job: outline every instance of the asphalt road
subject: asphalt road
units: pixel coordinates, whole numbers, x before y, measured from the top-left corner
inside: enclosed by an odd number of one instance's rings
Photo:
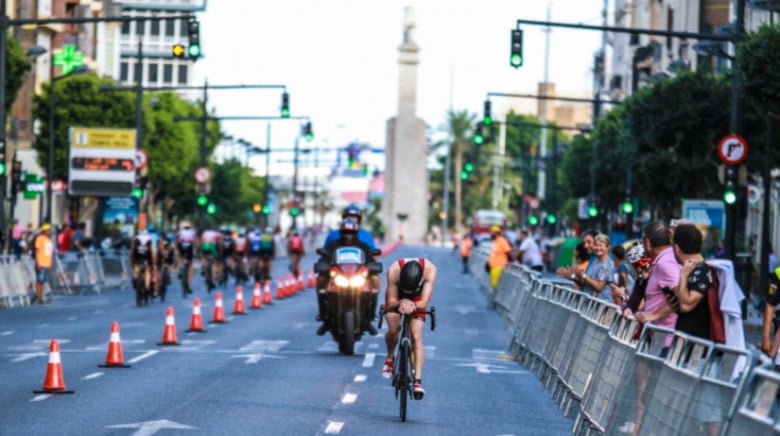
[[[363,337],[354,356],[340,355],[330,336],[316,337],[316,301],[311,289],[257,310],[248,309],[252,289],[243,291],[248,315],[231,315],[236,288],[222,289],[228,324],[211,325],[215,293],[208,294],[198,276],[194,297],[200,297],[206,333],[186,333],[192,313],[192,297],[183,300],[178,282],[170,288],[168,302],[136,308],[132,290],[108,290],[99,295],[55,296],[51,305],[0,310],[0,435],[57,434],[77,435],[228,434],[353,434],[532,435],[570,434],[572,422],[562,417],[537,379],[505,356],[506,335],[498,315],[486,309],[485,298],[470,277],[460,274],[458,260],[449,249],[402,246],[384,260],[385,264],[398,258],[425,256],[441,268],[432,302],[437,309],[437,329],[425,331],[426,361],[423,380],[428,394],[422,401],[411,401],[405,424],[398,419],[398,403],[388,382],[379,375],[385,351],[383,334]],[[44,385],[51,339],[60,341],[63,381],[73,395],[33,394]],[[112,321],[120,323],[123,357],[131,368],[98,368],[106,359]],[[166,307],[174,307],[177,337],[182,346],[159,347],[165,326]],[[277,260],[273,272],[280,275],[287,267],[286,260]],[[308,270],[315,258],[310,254],[303,263]]]

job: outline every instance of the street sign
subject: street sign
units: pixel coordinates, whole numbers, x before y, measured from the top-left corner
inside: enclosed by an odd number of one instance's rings
[[[199,183],[203,184],[208,183],[208,182],[210,178],[210,173],[207,167],[199,167],[195,172],[195,179],[197,183]]]
[[[135,167],[140,170],[141,169],[145,168],[148,162],[148,156],[144,150],[137,149],[135,153]]]
[[[737,165],[743,162],[746,157],[748,150],[746,140],[737,134],[730,134],[723,137],[718,144],[718,153],[721,160],[728,165]]]
[[[25,189],[23,193],[23,199],[36,199],[39,195],[45,191],[45,183],[43,179],[36,174],[28,173],[24,175],[24,183]]]
[[[68,75],[77,67],[84,65],[84,57],[82,53],[77,52],[75,45],[69,44],[64,44],[60,53],[54,53],[53,58],[53,65],[60,66],[62,75]]]
[[[52,183],[52,192],[57,193],[61,193],[66,191],[66,184],[64,180],[60,179],[55,179]]]
[[[68,181],[68,191],[70,195],[89,196],[130,196],[134,187],[136,174],[135,165],[137,156],[135,147],[136,133],[134,129],[116,129],[71,127],[69,131],[69,143],[70,147]]]

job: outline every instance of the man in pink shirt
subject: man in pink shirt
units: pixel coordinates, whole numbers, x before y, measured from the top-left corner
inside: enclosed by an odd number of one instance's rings
[[[664,296],[664,288],[673,292],[679,283],[681,266],[676,260],[670,240],[670,231],[662,222],[658,221],[649,224],[644,227],[642,237],[646,255],[653,259],[645,295],[645,309],[635,315],[638,321],[674,329],[677,319],[677,315],[668,305]],[[671,343],[672,337],[668,335],[663,346],[668,347]]]
[[[21,225],[18,221],[18,219],[14,219],[14,223],[12,228],[11,237],[11,243],[12,253],[18,259],[21,255],[22,251],[22,247],[21,243],[25,236],[25,227]]]

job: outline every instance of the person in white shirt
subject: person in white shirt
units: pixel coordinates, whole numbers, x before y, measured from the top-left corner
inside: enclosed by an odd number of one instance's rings
[[[522,229],[520,233],[520,245],[517,256],[518,260],[525,265],[536,271],[542,272],[544,270],[544,266],[540,248],[534,239],[529,235],[529,231],[526,229]]]

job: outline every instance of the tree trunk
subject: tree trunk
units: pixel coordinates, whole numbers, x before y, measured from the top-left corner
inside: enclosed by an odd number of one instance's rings
[[[454,199],[455,217],[454,228],[456,234],[460,235],[462,232],[461,226],[463,221],[462,212],[462,203],[461,199],[462,187],[462,180],[460,176],[463,166],[463,152],[461,147],[455,144],[452,144],[455,154],[455,161],[452,173],[455,181],[454,185],[455,201]]]

